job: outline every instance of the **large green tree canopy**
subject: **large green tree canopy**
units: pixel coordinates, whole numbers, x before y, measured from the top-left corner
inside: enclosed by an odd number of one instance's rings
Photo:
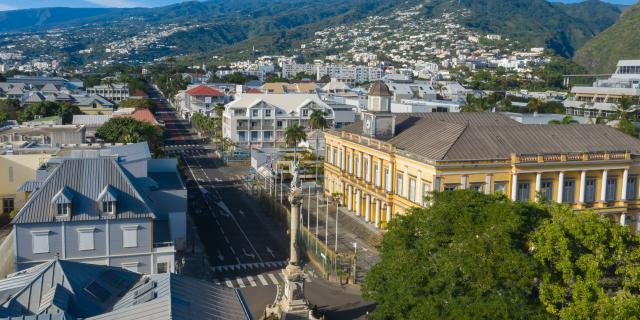
[[[135,119],[127,117],[119,117],[117,118],[112,118],[101,126],[100,126],[96,132],[96,137],[100,138],[107,142],[118,143],[135,143],[145,141],[147,141],[152,152],[158,154],[162,145],[163,133],[162,129],[158,126],[152,125],[148,123],[135,120]]]
[[[591,212],[582,212],[576,213],[569,207],[554,206],[550,208],[552,216],[532,235],[533,257],[543,265],[540,288],[540,299],[550,313],[564,319],[640,319],[640,239],[627,228],[613,222],[607,218]]]
[[[532,204],[510,202],[504,196],[488,195],[470,191],[434,193],[432,208],[413,208],[407,216],[394,220],[381,245],[381,262],[374,266],[368,275],[363,288],[365,296],[378,302],[373,317],[383,319],[528,319],[545,318],[547,315],[537,297],[535,281],[537,274],[537,265],[528,252],[527,236],[543,217],[545,212]]]

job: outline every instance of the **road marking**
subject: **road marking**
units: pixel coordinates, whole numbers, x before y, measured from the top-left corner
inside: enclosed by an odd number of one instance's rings
[[[257,285],[257,283],[255,282],[253,277],[251,276],[247,276],[247,279],[249,283],[252,287],[256,287]]]
[[[245,248],[242,248],[243,253],[244,255],[253,259],[255,259],[255,254],[253,254],[246,252]]]
[[[246,287],[244,283],[240,277],[238,277],[237,276],[236,281],[238,284],[240,288],[244,288]]]
[[[286,279],[283,273],[281,272],[278,273],[278,274],[283,281],[286,281]]]
[[[267,252],[273,257],[271,258],[275,258],[275,254],[274,253],[270,247],[266,247]]]
[[[262,274],[261,274],[257,276],[262,285],[266,286],[267,284],[268,286],[268,283]]]
[[[233,285],[229,278],[224,278],[225,283],[227,287],[232,288],[233,288]]]
[[[221,251],[218,250],[218,256],[217,256],[220,261],[224,261],[224,257],[221,252]]]
[[[273,284],[278,285],[278,281],[276,277],[271,273],[269,273],[268,276],[271,280]]]

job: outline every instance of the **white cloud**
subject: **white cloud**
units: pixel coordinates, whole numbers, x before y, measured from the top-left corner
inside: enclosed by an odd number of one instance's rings
[[[15,7],[5,4],[0,4],[0,11],[4,11],[17,9]]]
[[[108,7],[126,8],[131,7],[145,7],[145,5],[141,3],[135,1],[125,0],[86,0],[99,6]]]

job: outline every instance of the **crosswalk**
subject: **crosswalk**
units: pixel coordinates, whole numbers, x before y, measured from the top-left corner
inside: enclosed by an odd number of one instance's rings
[[[253,270],[276,269],[280,269],[286,267],[288,261],[272,261],[268,262],[264,262],[252,263],[229,265],[211,267],[212,272],[221,272],[238,271]]]
[[[243,288],[276,285],[283,284],[285,279],[283,274],[281,270],[277,270],[268,273],[264,273],[252,276],[223,277],[213,281],[218,285],[222,285],[226,286],[230,288]],[[305,282],[313,282],[313,277],[308,274],[305,278]]]

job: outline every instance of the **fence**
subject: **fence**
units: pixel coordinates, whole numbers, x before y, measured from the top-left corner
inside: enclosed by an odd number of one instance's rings
[[[342,283],[355,283],[356,275],[356,258],[354,254],[350,253],[337,253],[328,246],[305,227],[303,223],[299,223],[300,229],[298,235],[298,242],[302,251],[310,261],[319,267],[322,271],[325,278]],[[268,180],[258,178],[255,185],[257,188],[255,194],[260,205],[283,229],[289,231],[290,215],[290,205],[288,199],[284,199],[281,205],[278,199],[273,198],[274,194],[271,190],[278,190],[270,186]]]

